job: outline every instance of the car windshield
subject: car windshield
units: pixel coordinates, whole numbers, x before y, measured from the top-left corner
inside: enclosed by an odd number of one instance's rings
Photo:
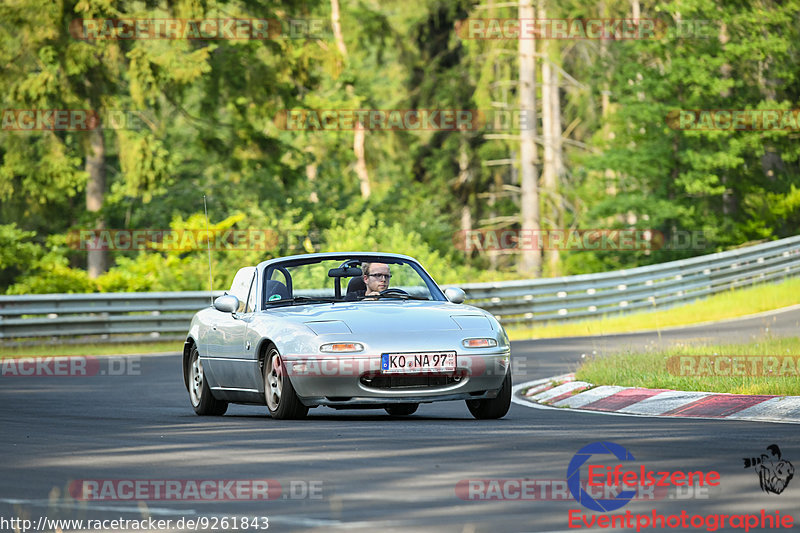
[[[330,302],[357,302],[395,299],[410,300],[446,300],[440,289],[418,264],[409,261],[391,257],[355,257],[351,259],[344,258],[296,259],[271,265],[266,268],[264,290],[264,307]],[[368,267],[370,272],[365,281],[364,276]]]

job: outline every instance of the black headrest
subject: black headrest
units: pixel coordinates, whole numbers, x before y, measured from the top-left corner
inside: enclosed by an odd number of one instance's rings
[[[271,302],[289,299],[290,297],[287,287],[281,282],[274,280],[267,280],[266,293],[267,302]]]
[[[346,293],[348,294],[360,291],[366,291],[366,285],[362,276],[358,276],[350,279],[347,288]]]

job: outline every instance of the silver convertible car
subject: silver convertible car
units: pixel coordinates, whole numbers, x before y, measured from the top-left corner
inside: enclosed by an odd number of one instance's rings
[[[410,257],[396,254],[355,252],[307,254],[269,260],[237,271],[230,291],[194,316],[183,351],[183,375],[192,405],[198,415],[223,415],[229,403],[265,404],[273,418],[292,419],[305,417],[310,407],[325,406],[336,409],[384,409],[392,416],[413,414],[421,403],[464,399],[473,416],[482,420],[504,417],[511,401],[510,344],[505,330],[489,312],[464,304],[465,292],[454,287],[442,291],[419,263]]]

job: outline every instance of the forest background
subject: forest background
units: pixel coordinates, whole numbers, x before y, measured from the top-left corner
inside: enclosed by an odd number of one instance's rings
[[[236,269],[271,257],[316,251],[376,250],[406,253],[418,258],[440,283],[456,283],[588,273],[669,261],[797,234],[800,229],[800,131],[796,116],[800,91],[800,1],[683,0],[670,2],[591,0],[493,2],[372,0],[300,2],[218,1],[5,0],[0,6],[0,293],[196,290],[208,287],[208,255],[202,238],[178,246],[120,250],[82,249],[74,237],[87,230],[205,230],[204,194],[212,231],[270,232],[260,249],[213,249],[214,288],[227,288]],[[491,230],[555,232],[586,229],[624,230],[662,239],[653,247],[621,249],[544,249],[534,246],[465,246],[464,234],[485,238]],[[267,38],[127,38],[118,27],[95,22],[128,20],[269,20],[271,29]],[[328,127],[307,119],[322,110],[345,114],[350,110],[467,111],[482,119],[465,128],[379,127],[359,119],[348,127]],[[656,32],[644,38],[627,38],[620,26],[601,38],[553,34],[521,39],[520,19],[551,22],[601,20],[655,21]],[[728,127],[713,120],[686,127],[679,119],[682,110],[776,110],[783,119],[769,127]],[[101,119],[90,128],[59,127],[53,118],[29,130],[23,111],[87,110]]]

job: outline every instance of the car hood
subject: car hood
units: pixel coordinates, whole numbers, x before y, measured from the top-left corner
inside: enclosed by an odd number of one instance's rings
[[[439,331],[469,329],[492,329],[492,324],[483,311],[470,306],[458,305],[447,302],[423,302],[407,300],[409,301],[374,301],[350,303],[299,305],[266,311],[267,314],[306,325],[318,335],[335,333],[372,334],[384,331],[388,332],[407,331]]]

